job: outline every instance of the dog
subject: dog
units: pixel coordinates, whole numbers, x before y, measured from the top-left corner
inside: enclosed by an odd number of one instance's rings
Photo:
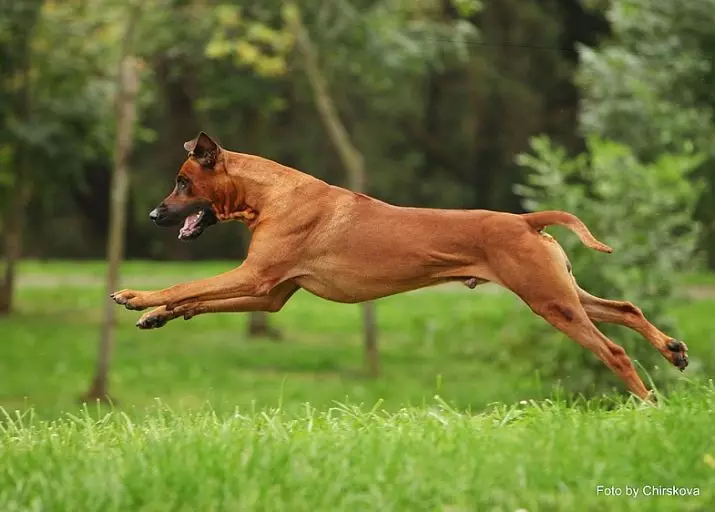
[[[194,240],[213,224],[234,220],[245,222],[252,234],[246,260],[233,270],[212,277],[179,284],[157,291],[121,290],[110,295],[113,300],[131,310],[154,309],[144,314],[135,325],[142,329],[157,328],[178,317],[188,318],[207,313],[261,311],[276,312],[301,288],[321,298],[340,303],[358,303],[447,282],[460,282],[471,288],[487,282],[496,283],[520,297],[532,311],[591,352],[624,381],[629,391],[644,401],[652,398],[625,351],[597,329],[593,322],[616,323],[633,329],[649,341],[669,362],[682,371],[688,364],[687,346],[658,330],[631,302],[601,299],[578,287],[567,256],[555,239],[542,231],[549,225],[562,225],[574,232],[587,247],[610,254],[611,248],[597,240],[579,218],[562,210],[518,214],[485,210],[454,210],[400,207],[326,183],[307,174],[262,157],[227,150],[202,131],[196,138],[183,144],[188,156],[180,169],[172,192],[149,214],[152,221],[160,227],[179,227],[180,240]]]

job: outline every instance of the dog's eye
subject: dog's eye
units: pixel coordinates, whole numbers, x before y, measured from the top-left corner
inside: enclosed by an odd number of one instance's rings
[[[188,187],[188,181],[184,178],[178,178],[177,181],[177,188],[180,190],[186,190]]]

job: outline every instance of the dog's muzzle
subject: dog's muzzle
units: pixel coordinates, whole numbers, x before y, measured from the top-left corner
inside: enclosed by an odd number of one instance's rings
[[[158,226],[165,227],[172,227],[180,223],[183,219],[181,216],[171,211],[163,204],[161,204],[153,209],[149,214],[150,219]]]

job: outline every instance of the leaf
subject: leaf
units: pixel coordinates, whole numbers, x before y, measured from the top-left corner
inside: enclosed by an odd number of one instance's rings
[[[216,19],[218,24],[225,28],[235,28],[241,24],[241,11],[239,6],[227,4],[218,4],[215,8]]]
[[[221,58],[226,56],[232,52],[233,48],[231,43],[221,35],[217,35],[208,43],[205,49],[205,53],[207,57],[212,58]]]

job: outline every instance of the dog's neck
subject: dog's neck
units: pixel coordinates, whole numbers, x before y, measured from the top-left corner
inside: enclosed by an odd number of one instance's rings
[[[320,181],[313,177],[265,158],[254,155],[222,150],[221,163],[225,168],[227,180],[221,194],[214,202],[214,211],[219,221],[237,220],[245,223],[250,227],[256,222],[268,203],[280,203],[280,196],[309,181]]]

